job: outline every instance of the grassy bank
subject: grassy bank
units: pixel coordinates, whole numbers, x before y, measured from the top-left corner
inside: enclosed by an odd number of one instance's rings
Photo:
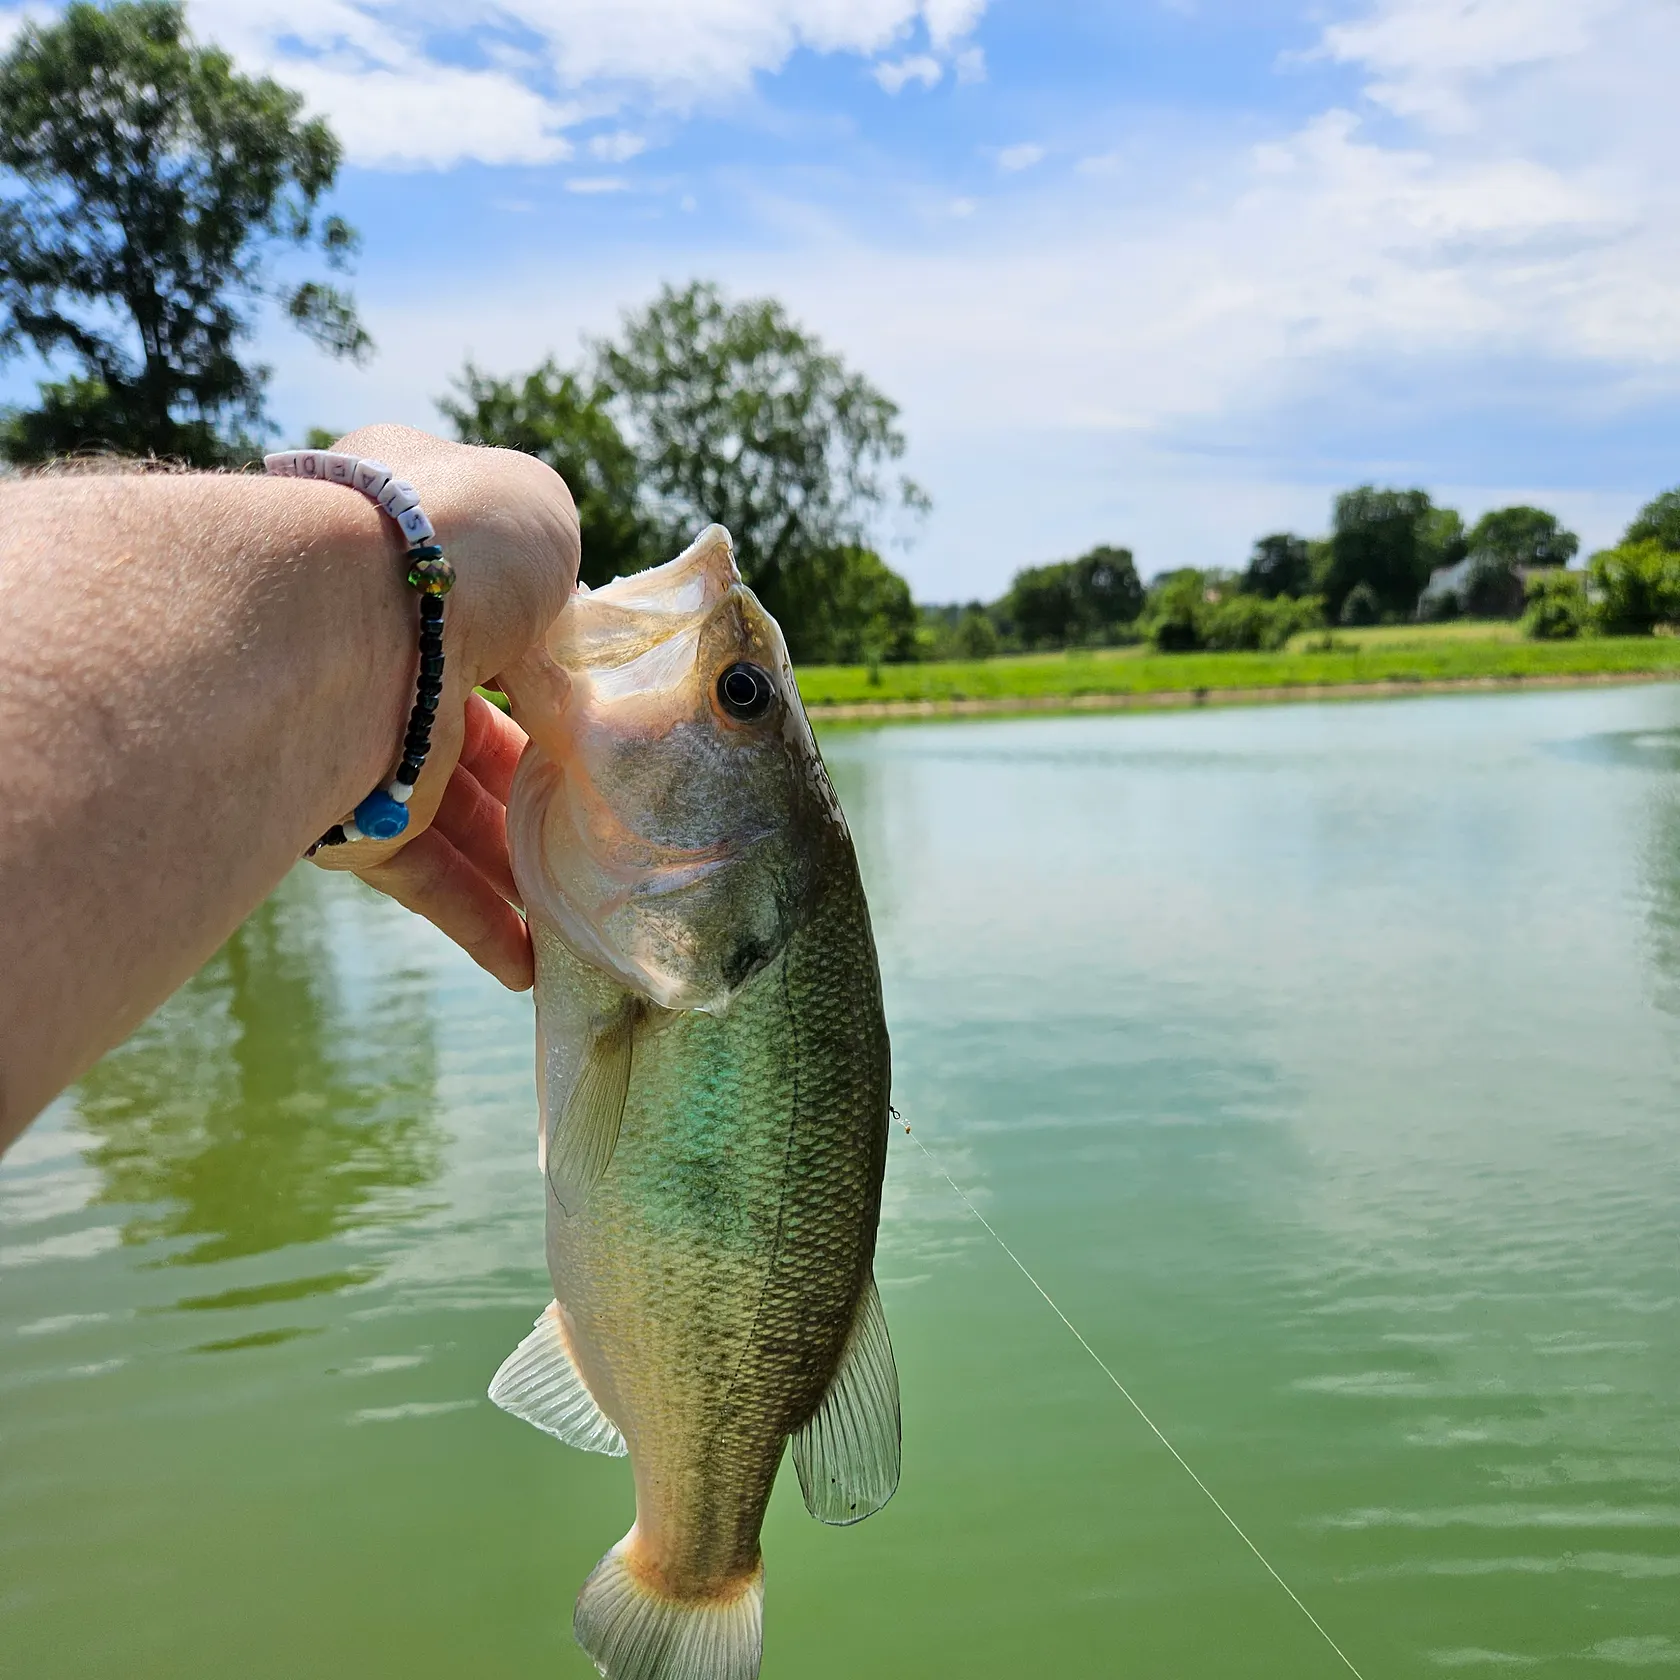
[[[1680,638],[1596,638],[1554,643],[1525,642],[1512,624],[1460,624],[1391,627],[1336,633],[1328,649],[1321,634],[1297,638],[1288,650],[1272,653],[1206,653],[1163,655],[1141,647],[882,666],[875,680],[861,667],[807,667],[798,673],[806,705],[820,715],[823,708],[960,702],[1019,703],[1030,707],[1111,697],[1238,695],[1245,691],[1357,688],[1369,685],[1604,678],[1672,673],[1680,678]]]

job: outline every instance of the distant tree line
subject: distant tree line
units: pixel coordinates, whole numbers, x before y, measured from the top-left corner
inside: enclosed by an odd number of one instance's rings
[[[1141,584],[1130,550],[1103,546],[1076,560],[1024,568],[996,602],[922,607],[921,648],[935,657],[980,658],[999,652],[1149,642],[1162,652],[1282,648],[1297,632],[1460,617],[1522,619],[1527,633],[1538,637],[1648,633],[1658,624],[1680,623],[1680,490],[1667,491],[1644,508],[1617,547],[1593,556],[1585,571],[1567,569],[1580,541],[1549,511],[1523,504],[1492,510],[1468,528],[1456,510],[1435,506],[1427,492],[1360,486],[1334,498],[1331,533],[1318,539],[1280,531],[1259,538],[1242,570],[1180,568]]]

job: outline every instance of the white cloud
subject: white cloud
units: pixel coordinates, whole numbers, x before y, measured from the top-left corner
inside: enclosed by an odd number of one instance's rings
[[[942,79],[943,68],[938,60],[928,55],[912,55],[896,61],[883,61],[875,66],[873,72],[875,79],[888,94],[896,95],[909,83],[913,81],[931,89]]]
[[[978,46],[971,46],[957,53],[954,60],[954,66],[957,82],[968,85],[984,82],[987,77],[987,68],[984,50]]]
[[[1031,169],[1046,157],[1046,147],[1033,143],[1021,143],[998,149],[994,155],[997,166],[1006,173],[1016,173]]]
[[[625,178],[612,176],[574,177],[565,182],[567,191],[577,194],[595,195],[622,192],[628,190],[629,183]]]
[[[776,72],[797,49],[874,56],[921,29],[935,54],[955,54],[983,12],[986,0],[417,0],[401,9],[372,0],[192,0],[192,25],[201,36],[223,43],[245,63],[279,74],[334,123],[353,162],[374,167],[444,167],[469,158],[492,163],[548,163],[569,155],[564,130],[589,117],[608,116],[631,104],[683,112],[739,94],[759,74]],[[438,37],[469,42],[483,65],[469,68],[436,56]]]
[[[1319,51],[1323,57],[1364,66],[1373,74],[1366,93],[1399,114],[1460,128],[1473,121],[1472,104],[1477,85],[1504,72],[1579,55],[1627,13],[1642,9],[1642,0],[1380,0],[1366,17],[1326,28]]]
[[[623,163],[639,155],[648,148],[646,138],[623,130],[593,136],[589,141],[587,149],[591,157],[610,163]]]
[[[906,569],[928,599],[991,592],[1018,566],[1107,539],[1134,542],[1146,570],[1181,562],[1235,564],[1261,528],[1321,529],[1332,488],[1369,476],[1427,483],[1471,513],[1508,499],[1558,506],[1596,546],[1662,481],[1638,482],[1612,459],[1576,470],[1570,452],[1620,415],[1680,411],[1680,111],[1668,85],[1680,56],[1680,8],[1665,0],[1445,4],[1445,0],[1373,0],[1360,17],[1325,30],[1322,51],[1362,73],[1363,96],[1278,130],[1263,144],[1205,127],[1187,147],[1181,129],[1129,128],[1100,171],[1047,171],[968,218],[969,202],[902,182],[908,213],[895,220],[889,187],[854,224],[809,203],[759,211],[776,240],[710,244],[701,223],[677,249],[630,247],[557,285],[552,266],[428,292],[369,321],[381,342],[435,345],[428,369],[387,358],[366,373],[307,365],[311,391],[342,379],[364,394],[305,414],[393,412],[426,423],[429,395],[469,347],[490,367],[527,366],[549,348],[570,354],[579,324],[600,332],[665,275],[714,274],[740,293],[773,293],[901,402],[914,451],[907,467],[934,491],[937,509]],[[1526,458],[1519,435],[1549,440],[1551,468]]]

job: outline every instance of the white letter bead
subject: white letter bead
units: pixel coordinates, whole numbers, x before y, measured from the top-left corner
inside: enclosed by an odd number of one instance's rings
[[[419,504],[419,496],[413,485],[405,481],[392,479],[379,494],[378,501],[387,513],[394,518]]]
[[[326,476],[331,483],[350,485],[357,461],[355,457],[345,453],[333,451],[324,453],[322,459]]]
[[[297,451],[298,476],[310,479],[318,479],[324,476],[321,465],[321,457],[324,452],[309,450]]]
[[[417,505],[397,515],[397,522],[405,537],[413,544],[428,542],[434,535],[434,528],[429,519]]]
[[[352,480],[354,487],[365,495],[376,499],[392,476],[389,468],[377,460],[363,459],[356,463]]]
[[[286,451],[268,454],[264,458],[265,472],[272,476],[283,476],[288,477],[297,476],[297,461],[296,452]]]

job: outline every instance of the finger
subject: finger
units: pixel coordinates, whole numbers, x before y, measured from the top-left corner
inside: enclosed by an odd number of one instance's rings
[[[432,824],[479,871],[506,901],[517,906],[521,901],[511,868],[507,842],[505,805],[486,791],[463,763],[456,764]]]
[[[433,923],[502,984],[515,991],[529,989],[534,978],[530,941],[525,922],[474,866],[441,832],[429,828],[389,859],[360,872],[365,881]]]
[[[527,741],[526,733],[506,714],[475,692],[469,697],[466,714],[466,730],[460,759],[487,793],[505,806],[514,773]]]

